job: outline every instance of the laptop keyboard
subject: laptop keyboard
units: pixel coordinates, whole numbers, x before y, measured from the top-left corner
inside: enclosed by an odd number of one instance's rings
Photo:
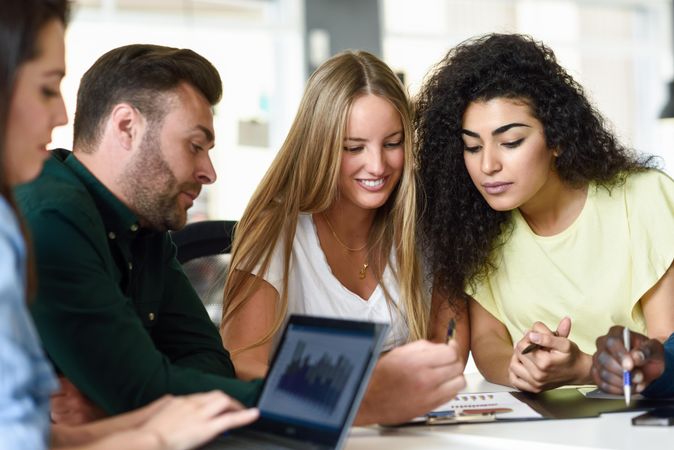
[[[270,437],[268,438],[262,434],[260,435],[247,435],[233,434],[216,440],[204,448],[211,450],[223,449],[258,450],[262,449],[267,450],[309,450],[326,448],[299,441],[294,441],[286,443],[282,442],[282,438]]]
[[[227,444],[228,448],[234,448],[242,450],[258,450],[262,449],[269,450],[293,450],[298,447],[291,447],[271,442],[266,440],[232,436],[232,437],[221,443],[223,444]]]

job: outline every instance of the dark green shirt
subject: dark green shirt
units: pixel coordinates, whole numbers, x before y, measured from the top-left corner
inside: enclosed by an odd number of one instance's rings
[[[184,394],[219,389],[247,404],[252,404],[261,384],[237,381],[228,352],[223,348],[219,334],[175,257],[175,247],[168,234],[139,228],[137,217],[103,185],[68,151],[56,150],[46,164],[43,172],[37,180],[16,190],[16,198],[31,231],[37,267],[38,289],[31,308],[40,335],[49,356],[59,370],[87,396],[110,413],[118,413],[140,407],[167,393]]]

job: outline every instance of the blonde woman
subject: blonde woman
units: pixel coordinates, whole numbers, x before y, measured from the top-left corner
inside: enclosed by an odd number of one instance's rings
[[[462,366],[454,347],[420,342],[407,347],[403,344],[427,338],[429,326],[429,307],[416,245],[416,189],[411,110],[403,86],[389,67],[369,53],[359,51],[339,53],[319,67],[309,80],[299,110],[283,145],[246,209],[238,225],[234,241],[230,274],[225,286],[222,337],[232,356],[239,377],[248,379],[265,376],[272,346],[287,315],[294,313],[385,322],[392,323],[385,349],[400,348],[381,360],[369,389],[370,397],[395,380],[428,385],[426,394],[435,395],[434,399],[420,399],[419,405],[396,404],[401,419],[407,410],[421,412],[451,396],[462,386]],[[376,411],[372,417],[366,406],[359,416],[361,424],[368,417],[377,421],[396,420]],[[433,370],[432,380],[421,381],[424,369]],[[398,391],[401,401],[406,393]]]

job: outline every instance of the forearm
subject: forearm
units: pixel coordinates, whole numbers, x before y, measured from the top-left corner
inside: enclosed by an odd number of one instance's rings
[[[473,352],[473,356],[477,367],[486,380],[492,383],[509,386],[509,367],[513,352],[512,343],[496,336],[490,336],[479,339],[473,339],[471,346]]]
[[[53,425],[52,430],[52,442],[54,446],[70,446],[86,444],[103,438],[118,432],[127,431],[137,427],[143,423],[161,408],[170,397],[167,396],[145,407],[129,413],[122,414],[109,418],[81,425],[74,426],[62,425]]]
[[[380,376],[383,369],[381,366],[381,357],[375,367],[367,387],[356,416],[354,420],[354,426],[362,426],[387,422],[382,418],[381,409],[381,395],[395,395],[391,392],[385,393],[384,382],[380,380]]]
[[[52,445],[54,449],[65,450],[118,450],[122,448],[125,450],[160,450],[165,448],[159,436],[153,433],[143,430],[130,430],[116,433],[112,435],[99,439],[93,438],[86,433],[80,434],[75,428],[64,434],[66,441],[59,441],[58,438],[52,441]]]
[[[388,422],[382,417],[381,408],[380,396],[381,394],[381,385],[377,380],[377,367],[367,387],[353,424],[355,426],[363,426]],[[394,395],[392,392],[387,395]]]
[[[591,374],[592,362],[592,355],[581,352],[580,356],[577,362],[576,376],[574,380],[571,380],[570,384],[584,385],[587,384],[594,384],[594,382]]]
[[[51,448],[57,448],[72,447],[86,444],[91,442],[102,436],[97,433],[96,429],[91,426],[94,424],[87,424],[85,425],[76,426],[58,425],[53,425],[51,431]]]
[[[465,380],[461,375],[462,367],[455,344],[434,344],[424,340],[419,340],[394,349],[381,357],[376,366],[366,391],[355,421],[356,426],[376,423],[392,424],[405,422],[415,417],[425,414],[450,400],[465,386]]]
[[[376,416],[376,412],[368,398],[367,392],[363,399],[359,408],[356,416],[353,423],[354,426],[365,426],[375,424],[377,423]]]
[[[476,300],[469,300],[470,324],[470,347],[477,367],[484,377],[490,382],[503,385],[510,385],[509,376],[509,368],[513,353],[513,343],[509,331],[503,323],[484,308]]]

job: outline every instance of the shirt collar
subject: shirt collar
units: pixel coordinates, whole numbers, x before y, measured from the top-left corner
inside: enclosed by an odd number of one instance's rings
[[[62,149],[57,149],[52,152],[55,157],[71,170],[84,185],[92,197],[100,213],[107,232],[110,239],[114,239],[118,236],[127,235],[130,237],[137,235],[140,228],[139,221],[136,215],[92,174],[70,151]]]

